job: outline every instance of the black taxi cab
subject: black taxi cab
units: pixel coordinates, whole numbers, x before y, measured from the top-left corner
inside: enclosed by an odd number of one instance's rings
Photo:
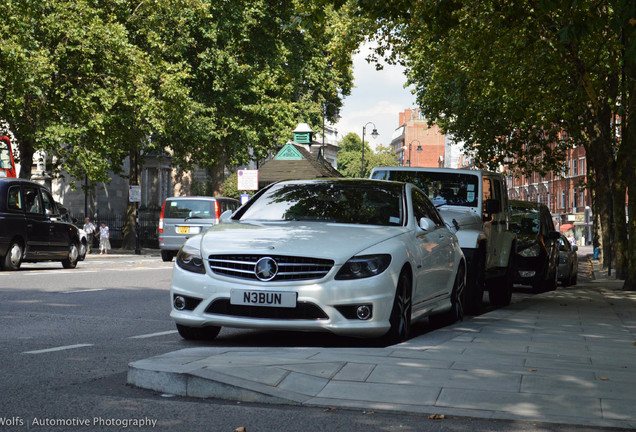
[[[78,261],[80,245],[80,238],[78,229],[74,225],[63,221],[58,207],[49,190],[42,185],[28,180],[17,178],[0,178],[0,269],[7,270],[18,270],[23,262],[54,261],[60,261],[64,268],[75,268]]]

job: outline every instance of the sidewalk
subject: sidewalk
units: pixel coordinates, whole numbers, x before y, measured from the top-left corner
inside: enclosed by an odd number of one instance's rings
[[[399,345],[383,348],[221,348],[207,347],[186,349],[130,363],[127,383],[143,388],[184,396],[242,401],[458,416],[636,429],[636,292],[622,291],[620,281],[599,280],[530,297],[509,306],[426,334]]]
[[[133,256],[146,256],[159,257],[161,256],[160,249],[150,248],[142,248],[139,255],[136,254],[134,248],[133,250],[121,249],[112,249],[106,254],[100,255],[99,251],[99,247],[94,247],[91,254],[86,254],[86,259],[97,259],[106,258],[114,256],[120,256],[124,255]]]

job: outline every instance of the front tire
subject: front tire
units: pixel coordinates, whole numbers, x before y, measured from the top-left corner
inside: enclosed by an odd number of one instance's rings
[[[390,318],[391,327],[387,333],[383,338],[383,344],[392,345],[400,343],[408,340],[410,336],[412,303],[412,293],[411,278],[407,271],[403,270],[399,278],[392,310]]]
[[[13,241],[8,249],[7,254],[3,258],[2,263],[2,267],[6,270],[12,270],[14,271],[19,269],[24,255],[24,250],[21,244],[17,241]]]
[[[176,324],[177,329],[181,337],[186,340],[212,340],[216,338],[222,328],[219,326],[193,327],[177,324]]]
[[[67,269],[71,269],[76,268],[78,262],[79,256],[79,251],[77,245],[73,242],[69,247],[68,257],[61,261],[63,268]]]

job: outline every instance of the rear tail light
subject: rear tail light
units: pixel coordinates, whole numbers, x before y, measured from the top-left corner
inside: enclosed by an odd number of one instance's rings
[[[214,201],[215,220],[215,224],[219,224],[220,212],[218,201]]]
[[[160,215],[158,231],[160,232],[158,233],[163,233],[163,222],[165,207],[165,201],[164,201]]]

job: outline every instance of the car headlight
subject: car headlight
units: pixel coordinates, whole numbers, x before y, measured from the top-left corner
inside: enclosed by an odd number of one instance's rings
[[[366,278],[378,275],[385,271],[388,267],[391,261],[391,256],[387,254],[380,255],[371,255],[357,256],[350,259],[346,262],[336,275],[335,279],[340,280],[346,280]]]
[[[176,261],[177,265],[185,270],[201,274],[205,274],[205,267],[204,267],[200,249],[196,247],[186,244],[184,244],[177,254]]]
[[[527,248],[520,251],[519,255],[523,257],[535,257],[539,256],[540,252],[540,246],[539,244],[535,244],[532,246]]]

